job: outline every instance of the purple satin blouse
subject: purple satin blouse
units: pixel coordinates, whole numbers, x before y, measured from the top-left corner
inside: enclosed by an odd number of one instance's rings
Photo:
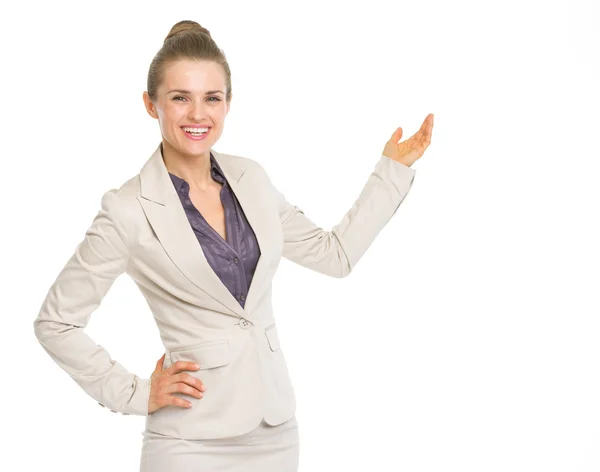
[[[220,194],[221,201],[224,207],[226,230],[226,241],[222,238],[220,234],[209,225],[205,219],[192,203],[189,197],[189,183],[169,172],[170,177],[177,192],[186,214],[206,258],[213,270],[234,297],[244,307],[251,281],[260,255],[260,251],[255,234],[248,222],[245,215],[222,170],[211,152],[210,157],[212,178],[223,185]]]

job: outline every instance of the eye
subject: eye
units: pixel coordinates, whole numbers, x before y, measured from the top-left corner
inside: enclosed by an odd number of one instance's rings
[[[185,97],[181,96],[177,96],[172,99],[175,101],[181,101],[177,99],[185,99]],[[215,96],[211,96],[210,98],[209,96],[209,100],[211,99],[215,99],[216,103],[217,102],[222,100]]]

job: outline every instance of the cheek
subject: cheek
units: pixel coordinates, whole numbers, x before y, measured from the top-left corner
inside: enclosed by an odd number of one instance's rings
[[[163,111],[161,119],[162,126],[165,130],[170,128],[177,127],[182,118],[182,114],[181,111],[174,107],[167,107]]]
[[[223,123],[221,122],[216,122],[217,121],[213,122],[213,126],[214,125],[212,130],[211,131],[212,136],[211,139],[216,140],[221,136],[223,129]]]

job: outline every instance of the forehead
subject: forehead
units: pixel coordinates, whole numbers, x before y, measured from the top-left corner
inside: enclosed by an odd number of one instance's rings
[[[219,89],[224,90],[224,72],[221,66],[213,61],[182,59],[171,63],[167,64],[164,70],[164,74],[162,87],[166,90],[175,88],[186,89],[192,91],[201,91],[207,89]]]

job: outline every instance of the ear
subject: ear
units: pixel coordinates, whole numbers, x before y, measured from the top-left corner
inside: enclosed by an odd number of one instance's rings
[[[147,91],[143,91],[143,99],[146,110],[148,114],[152,117],[156,119],[158,119],[158,115],[155,107],[151,100]]]

